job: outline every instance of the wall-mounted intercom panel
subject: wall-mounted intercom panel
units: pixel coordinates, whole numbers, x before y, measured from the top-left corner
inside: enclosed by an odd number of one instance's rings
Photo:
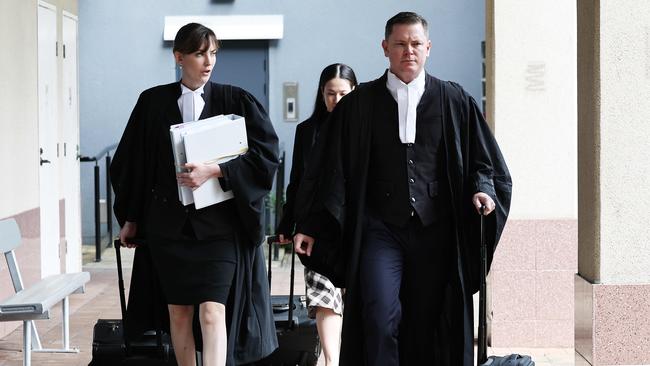
[[[289,122],[293,122],[298,121],[299,117],[298,110],[298,82],[283,82],[283,108],[284,120]]]

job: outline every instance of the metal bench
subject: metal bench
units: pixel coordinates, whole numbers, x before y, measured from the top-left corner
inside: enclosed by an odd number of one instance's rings
[[[21,242],[21,235],[15,219],[0,220],[0,250],[4,253],[12,282],[16,293],[12,296],[0,302],[0,321],[23,321],[23,366],[31,366],[31,352],[79,353],[79,349],[69,347],[69,308],[68,295],[75,293],[83,293],[85,285],[90,279],[89,272],[72,273],[53,275],[42,279],[25,289],[14,252]],[[34,323],[35,319],[50,319],[50,309],[60,302],[62,303],[63,323],[63,347],[59,349],[43,349]]]

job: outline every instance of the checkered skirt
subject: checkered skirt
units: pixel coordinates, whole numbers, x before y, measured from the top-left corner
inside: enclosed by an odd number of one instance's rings
[[[305,279],[308,309],[309,309],[309,318],[315,318],[316,312],[316,307],[328,308],[333,310],[337,314],[342,315],[343,309],[343,305],[342,292],[340,288],[336,288],[328,278],[318,273],[311,270],[305,269]]]

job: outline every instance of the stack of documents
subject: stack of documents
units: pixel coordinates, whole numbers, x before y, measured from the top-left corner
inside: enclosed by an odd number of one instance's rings
[[[183,123],[170,126],[170,133],[175,164],[177,173],[185,172],[183,165],[188,162],[193,163],[215,164],[222,163],[235,158],[248,150],[247,136],[246,131],[245,118],[231,114],[217,116],[202,120]],[[179,199],[183,205],[195,204],[196,209],[198,209],[233,198],[233,191],[224,191],[219,182],[218,178],[211,178],[194,190],[184,186],[178,185]]]

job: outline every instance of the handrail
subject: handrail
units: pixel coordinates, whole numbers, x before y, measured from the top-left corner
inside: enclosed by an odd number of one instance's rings
[[[87,156],[79,155],[79,158],[81,162],[85,162],[98,161],[101,157],[110,156],[109,152],[113,151],[117,148],[118,144],[117,143],[105,147],[104,149],[99,152],[101,153],[94,155],[96,156]]]
[[[274,209],[275,219],[274,233],[277,235],[275,232],[279,224],[282,217],[283,211],[284,200],[285,162],[285,151],[282,151],[279,157],[279,163],[276,175],[275,194],[275,205]],[[275,245],[273,252],[273,259],[278,260],[279,256],[279,246]],[[268,254],[271,256],[271,253]]]
[[[101,251],[102,253],[101,236],[100,207],[100,189],[99,182],[100,176],[99,165],[99,161],[103,156],[105,159],[106,185],[106,214],[107,222],[108,244],[109,246],[111,244],[113,235],[112,190],[110,180],[110,174],[111,156],[110,152],[116,149],[119,144],[113,144],[106,147],[98,154],[94,156],[88,156],[78,155],[80,162],[95,162],[94,171],[94,204],[95,226],[95,262],[101,261]]]

